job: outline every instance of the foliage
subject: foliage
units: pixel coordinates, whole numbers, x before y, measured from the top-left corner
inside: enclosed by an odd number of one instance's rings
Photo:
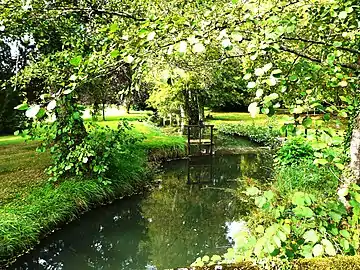
[[[285,204],[277,201],[274,193],[270,190],[263,192],[255,187],[248,188],[245,193],[254,200],[254,204],[258,207],[262,218],[255,222],[251,228],[246,228],[238,232],[234,237],[234,247],[229,249],[227,253],[223,255],[223,263],[238,262],[245,260],[253,260],[261,265],[270,263],[277,258],[285,261],[301,258],[309,258],[323,256],[334,256],[338,254],[355,255],[359,247],[359,241],[360,229],[359,224],[360,202],[360,187],[355,184],[349,192],[351,208],[348,211],[343,204],[333,199],[329,199],[322,201],[317,200],[313,195],[302,192],[295,192],[291,197],[291,203]]]
[[[263,144],[269,146],[274,147],[278,146],[280,142],[279,139],[280,133],[277,129],[255,125],[252,125],[240,123],[241,124],[223,124],[219,125],[218,130],[222,133],[228,135],[232,135],[248,137],[252,141]]]
[[[301,137],[293,137],[289,139],[279,148],[279,149],[276,154],[276,160],[279,164],[284,165],[288,165],[297,164],[306,160],[310,160],[313,161],[315,157],[314,155],[314,151],[312,147],[308,141]]]

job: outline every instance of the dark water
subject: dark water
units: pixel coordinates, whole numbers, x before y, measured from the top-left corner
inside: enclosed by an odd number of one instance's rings
[[[235,198],[232,190],[243,187],[247,182],[258,181],[264,182],[269,179],[271,172],[271,159],[267,153],[255,154],[237,155],[214,157],[198,157],[189,161],[185,160],[175,161],[164,164],[163,172],[156,179],[160,185],[146,195],[135,196],[117,201],[110,205],[95,209],[85,214],[79,219],[67,225],[44,240],[31,252],[21,257],[9,269],[121,269],[128,270],[161,269],[190,265],[198,256],[218,254],[224,253],[231,244],[228,236],[230,228],[236,227],[237,220],[245,219],[249,212],[249,205]]]

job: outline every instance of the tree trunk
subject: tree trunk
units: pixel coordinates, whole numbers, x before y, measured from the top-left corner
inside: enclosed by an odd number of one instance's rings
[[[198,107],[199,115],[199,119],[204,121],[205,119],[204,104],[202,97],[199,96],[197,99]]]
[[[360,113],[359,113],[354,120],[354,124],[350,143],[350,167],[353,178],[352,182],[359,182],[360,174]]]
[[[182,134],[184,134],[185,117],[185,113],[184,109],[182,105],[180,105],[180,127],[181,127],[180,129]]]
[[[343,174],[342,180],[342,184],[339,186],[338,191],[339,200],[343,203],[345,207],[349,209],[350,207],[349,203],[345,197],[348,192],[349,187],[354,183],[358,183],[360,178],[360,112],[355,118],[353,123],[353,127],[350,144],[350,159],[349,170],[345,170]]]
[[[102,115],[103,121],[107,120],[105,118],[105,104],[103,101],[102,106]]]
[[[127,101],[126,106],[126,113],[129,114],[130,114],[131,101],[129,101],[131,100]]]

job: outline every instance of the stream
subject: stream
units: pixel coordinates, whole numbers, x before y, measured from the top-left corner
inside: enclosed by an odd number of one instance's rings
[[[250,213],[250,204],[242,201],[234,194],[236,189],[242,188],[255,182],[266,183],[271,177],[272,157],[267,151],[234,155],[193,157],[189,160],[177,160],[164,163],[159,174],[155,177],[156,187],[147,193],[118,200],[109,205],[91,210],[41,241],[35,249],[20,257],[9,269],[80,269],[119,269],[123,270],[164,269],[189,266],[198,256],[222,254],[232,245],[231,234],[240,225],[239,221],[246,218]]]

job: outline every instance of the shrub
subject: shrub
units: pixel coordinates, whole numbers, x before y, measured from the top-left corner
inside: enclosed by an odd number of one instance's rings
[[[317,200],[311,193],[297,192],[293,193],[290,202],[284,202],[280,199],[270,190],[264,192],[255,187],[249,187],[244,193],[252,199],[259,210],[257,219],[248,223],[248,227],[244,226],[233,236],[234,244],[222,257],[214,255],[209,264],[218,263],[231,263],[245,261],[252,261],[257,264],[268,267],[276,263],[289,264],[289,261],[305,258],[324,257],[330,257],[338,255],[356,255],[359,249],[360,222],[360,187],[354,184],[347,194],[351,208],[347,209],[336,199]],[[193,265],[203,267],[205,260],[199,257]],[[206,256],[206,261],[210,261]]]
[[[222,133],[227,135],[240,136],[246,137],[255,142],[268,146],[274,147],[278,146],[280,142],[278,138],[280,135],[280,131],[276,129],[270,127],[266,127],[254,125],[249,125],[241,123],[239,124],[223,124],[219,126],[218,130]]]
[[[72,147],[71,151],[61,151],[61,145],[56,143],[51,145],[48,140],[37,150],[41,152],[50,146],[53,164],[48,168],[48,172],[51,176],[50,180],[53,181],[66,177],[83,176],[100,180],[107,185],[110,179],[109,175],[110,167],[114,167],[114,162],[120,157],[131,152],[135,143],[142,139],[138,136],[133,135],[127,131],[132,128],[125,122],[119,124],[118,128],[114,130],[108,127],[103,127],[93,124],[89,125],[86,135],[82,141],[76,144],[72,142]],[[48,127],[48,134],[54,132],[54,127]],[[37,134],[38,137],[42,135]]]
[[[305,160],[311,160],[313,161],[315,157],[314,155],[314,151],[312,147],[309,142],[307,142],[304,138],[300,137],[293,137],[289,139],[288,139],[277,152],[277,154],[276,161],[283,165],[299,164],[301,162]]]

